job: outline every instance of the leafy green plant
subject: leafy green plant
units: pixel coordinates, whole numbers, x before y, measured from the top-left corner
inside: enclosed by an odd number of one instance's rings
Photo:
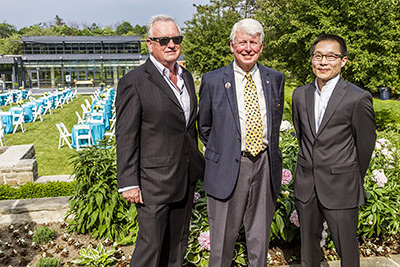
[[[110,266],[117,259],[112,255],[117,251],[114,249],[106,250],[100,242],[95,249],[90,245],[89,245],[87,249],[81,249],[79,259],[75,260],[71,262],[78,265],[82,265],[92,267],[103,267]]]
[[[383,235],[388,236],[394,235],[398,233],[400,229],[400,215],[398,211],[400,210],[400,201],[398,196],[400,195],[400,180],[399,176],[400,168],[400,141],[397,132],[386,132],[379,135],[371,161],[365,180],[364,185],[366,192],[367,203],[360,208],[358,230],[359,234],[364,237],[379,236]]]
[[[40,258],[36,264],[35,263],[35,267],[57,267],[61,266],[61,260],[57,258],[49,257],[45,257],[47,258]]]
[[[400,117],[398,113],[397,112],[393,112],[393,110],[385,108],[385,109],[376,110],[375,112],[375,116],[377,125],[377,129],[381,131],[390,130],[395,130],[400,129]]]
[[[65,218],[72,216],[72,220],[69,223],[69,231],[79,232],[83,234],[89,233],[95,238],[108,238],[112,240],[116,240],[122,244],[135,242],[138,229],[136,221],[137,213],[135,206],[123,199],[116,186],[117,182],[116,175],[116,158],[115,143],[111,143],[105,140],[96,146],[75,153],[72,158],[72,163],[74,167],[75,181],[75,187],[69,201],[70,205],[70,209]]]
[[[34,242],[38,244],[43,244],[48,242],[54,239],[55,235],[55,230],[53,229],[51,229],[45,226],[39,226],[41,227],[36,227],[34,228],[34,232],[32,238],[33,242]]]
[[[50,197],[54,197],[67,196],[71,195],[74,187],[74,182],[49,181],[43,184],[41,183],[29,183],[21,185],[17,188],[4,184],[0,186],[0,200],[19,199],[41,198]]]

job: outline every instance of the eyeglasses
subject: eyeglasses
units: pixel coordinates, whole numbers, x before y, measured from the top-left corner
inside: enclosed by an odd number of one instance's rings
[[[167,45],[170,41],[172,38],[173,43],[176,44],[181,44],[182,40],[183,40],[183,36],[175,36],[173,37],[152,37],[148,38],[152,41],[156,41],[160,43],[159,44],[163,46]]]
[[[241,41],[237,43],[238,46],[242,48],[245,48],[246,47],[248,43],[250,43],[250,47],[253,48],[257,48],[260,44],[257,42],[249,41],[251,42]]]
[[[319,54],[313,54],[312,57],[313,60],[318,61],[322,61],[323,59],[323,57],[325,57],[327,61],[334,61],[339,58],[343,58],[343,55],[339,54],[329,54],[325,55]]]

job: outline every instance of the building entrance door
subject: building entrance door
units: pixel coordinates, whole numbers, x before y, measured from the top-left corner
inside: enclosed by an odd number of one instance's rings
[[[32,88],[40,88],[40,87],[39,70],[28,70],[28,79],[29,87]]]

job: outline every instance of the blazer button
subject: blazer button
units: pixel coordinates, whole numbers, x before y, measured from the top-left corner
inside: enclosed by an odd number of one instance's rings
[[[182,112],[179,114],[182,116],[184,116],[184,113]]]
[[[235,159],[235,162],[238,163],[240,161],[237,159]]]

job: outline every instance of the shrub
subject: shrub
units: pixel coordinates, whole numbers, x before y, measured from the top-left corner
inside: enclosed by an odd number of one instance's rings
[[[380,110],[376,110],[375,113],[375,117],[377,125],[377,129],[380,131],[395,130],[400,129],[400,115],[394,112],[389,109],[382,109]]]
[[[135,242],[138,229],[136,218],[137,214],[135,206],[125,200],[117,190],[116,167],[116,156],[115,143],[111,144],[104,141],[98,145],[81,151],[77,151],[72,157],[72,163],[74,167],[75,181],[75,187],[69,201],[70,205],[70,209],[65,218],[72,216],[68,230],[84,234],[89,233],[95,238],[108,238],[112,240],[116,240],[122,244]]]
[[[367,201],[360,209],[358,229],[358,233],[364,237],[379,236],[383,235],[387,237],[398,233],[400,228],[400,215],[398,212],[400,209],[400,200],[398,196],[400,195],[400,180],[399,176],[400,168],[400,141],[397,132],[388,132],[379,134],[380,138],[377,140],[375,148],[364,183]]]
[[[21,185],[17,188],[4,184],[0,185],[0,200],[21,199],[39,198],[67,196],[71,195],[74,187],[74,183],[69,182],[51,181],[43,184],[41,183],[29,183]]]
[[[71,262],[78,265],[82,265],[92,267],[103,267],[110,266],[117,259],[112,255],[117,251],[114,249],[106,250],[100,242],[96,248],[94,250],[90,244],[87,249],[81,249],[79,259],[75,260]]]
[[[61,260],[57,258],[49,257],[45,257],[47,258],[40,258],[36,264],[35,263],[35,267],[57,267],[61,266]]]
[[[41,227],[36,227],[34,228],[34,232],[32,238],[33,242],[40,244],[46,243],[54,239],[55,235],[55,230],[53,229],[51,229],[45,226],[39,226]]]

